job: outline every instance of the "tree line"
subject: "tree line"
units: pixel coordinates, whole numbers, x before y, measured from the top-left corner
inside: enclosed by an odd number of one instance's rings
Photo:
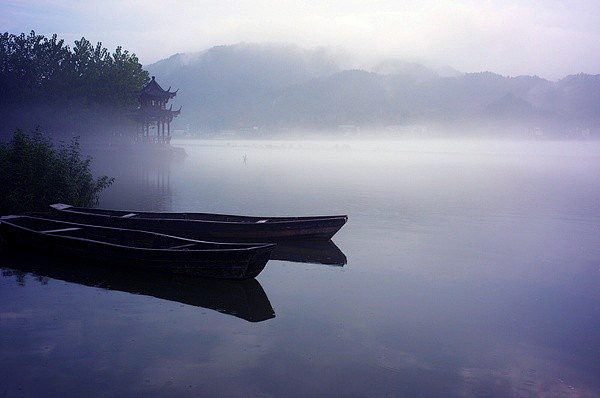
[[[137,105],[137,93],[149,80],[148,72],[144,70],[135,54],[118,47],[112,53],[99,42],[95,45],[83,37],[71,47],[55,34],[48,38],[32,31],[28,34],[11,34],[7,32],[0,35],[0,116],[4,121],[4,127],[11,133],[16,127],[31,128],[39,124],[46,130],[55,130],[65,129],[85,134],[87,130],[96,130],[107,121],[107,115],[112,120],[124,119]]]

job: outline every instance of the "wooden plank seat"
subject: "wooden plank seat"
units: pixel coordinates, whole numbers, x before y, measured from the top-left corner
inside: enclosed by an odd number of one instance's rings
[[[182,245],[174,246],[167,248],[167,250],[184,249],[183,248],[191,247],[196,245],[196,243],[192,243],[190,244],[186,244]]]
[[[70,228],[54,229],[50,230],[40,231],[42,233],[51,233],[66,232],[79,230],[82,228],[76,227],[72,227]]]

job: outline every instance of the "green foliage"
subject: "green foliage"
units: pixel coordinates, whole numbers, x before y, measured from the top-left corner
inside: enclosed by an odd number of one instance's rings
[[[90,158],[81,159],[78,140],[74,139],[70,145],[54,149],[53,145],[37,131],[29,135],[18,129],[9,143],[0,145],[0,214],[13,214],[28,211],[46,211],[50,204],[59,202],[72,204],[78,206],[89,206],[97,204],[100,192],[112,184],[115,179],[104,176],[94,179],[90,170]]]
[[[112,53],[99,42],[94,46],[86,38],[76,41],[72,49],[54,34],[50,39],[33,31],[28,35],[0,34],[0,107],[0,117],[13,126],[22,126],[33,119],[33,124],[62,128],[85,125],[89,129],[89,122],[95,120],[101,123],[107,119],[108,114],[113,117],[126,114],[136,107],[139,92],[149,80],[148,72],[142,69],[137,56],[119,47]]]
[[[118,107],[136,105],[137,93],[149,80],[148,72],[143,70],[137,56],[119,47],[112,54],[99,42],[94,46],[84,38],[76,42],[72,49],[54,34],[50,39],[33,31],[28,35],[23,34],[17,35],[6,33],[0,35],[0,87],[6,95],[0,101],[38,100],[43,99],[50,101],[76,97],[85,105],[106,103]]]

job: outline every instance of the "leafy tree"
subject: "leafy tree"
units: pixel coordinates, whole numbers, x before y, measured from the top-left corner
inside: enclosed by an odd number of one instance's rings
[[[86,133],[94,123],[101,124],[111,119],[129,114],[137,104],[138,93],[149,80],[148,72],[143,69],[136,55],[119,47],[112,53],[98,42],[95,46],[83,37],[71,48],[55,35],[49,38],[31,31],[29,35],[0,34],[0,108],[0,115],[5,121],[5,125],[21,126],[29,124],[56,127],[78,127],[78,133]]]
[[[112,184],[115,179],[104,176],[94,179],[90,169],[91,158],[82,159],[78,142],[75,138],[69,146],[62,145],[58,150],[37,130],[30,135],[25,134],[22,130],[17,130],[8,144],[0,145],[0,214],[20,213],[26,211],[46,211],[50,204],[60,202],[73,204],[77,206],[89,206],[97,204],[100,192]]]

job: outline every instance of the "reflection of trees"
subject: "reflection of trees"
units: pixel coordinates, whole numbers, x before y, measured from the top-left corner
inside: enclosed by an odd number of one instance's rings
[[[115,181],[112,187],[101,197],[101,205],[108,208],[121,209],[130,209],[152,211],[169,211],[172,206],[171,173],[172,163],[176,161],[157,150],[140,153],[132,154],[122,150],[115,153],[99,153],[94,155],[94,160],[103,174],[115,177]]]

